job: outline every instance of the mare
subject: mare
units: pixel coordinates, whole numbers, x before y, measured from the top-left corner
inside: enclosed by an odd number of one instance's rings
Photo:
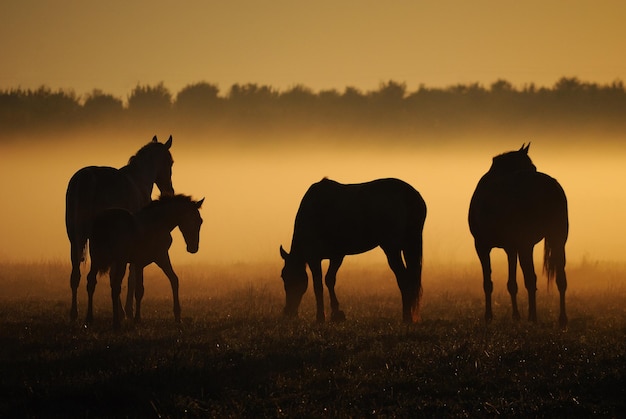
[[[567,284],[565,269],[565,245],[568,235],[568,213],[566,196],[559,183],[553,178],[538,171],[528,155],[529,145],[514,151],[508,152],[494,157],[491,168],[479,181],[470,203],[468,220],[470,229],[475,241],[475,246],[482,268],[486,305],[485,318],[487,323],[492,321],[491,293],[492,289],[490,252],[494,246],[505,250],[508,260],[508,282],[507,286],[512,301],[513,319],[520,320],[516,297],[518,289],[516,279],[518,257],[523,274],[525,286],[527,290],[529,307],[528,317],[531,322],[537,322],[536,307],[536,286],[537,278],[534,267],[533,254],[534,245],[544,238],[544,269],[550,282],[555,278],[560,295],[560,312],[559,323],[564,330],[567,326],[567,319],[565,307],[565,295]]]
[[[71,244],[71,257],[72,269],[70,279],[72,294],[72,303],[69,317],[74,320],[78,318],[77,299],[77,291],[81,278],[80,265],[85,258],[85,249],[87,242],[91,237],[93,220],[96,214],[108,208],[122,208],[134,212],[150,203],[153,186],[155,182],[162,195],[174,194],[171,178],[173,161],[169,150],[172,143],[172,136],[164,143],[159,143],[155,135],[153,140],[131,157],[128,164],[121,168],[91,166],[82,168],[73,175],[68,184],[66,195],[66,231]],[[126,312],[132,316],[132,297],[134,286],[135,269],[132,265],[130,269]]]
[[[421,295],[422,249],[422,235],[426,214],[426,206],[422,197],[412,186],[398,179],[381,179],[359,184],[342,184],[325,178],[310,187],[302,200],[296,216],[290,254],[280,247],[280,253],[285,262],[282,272],[286,297],[285,315],[294,317],[308,285],[306,265],[311,269],[317,308],[317,322],[325,321],[321,262],[324,258],[330,260],[325,282],[330,296],[331,321],[345,320],[345,314],[339,310],[339,304],[335,292],[336,275],[346,255],[360,254],[380,246],[386,255],[389,265],[394,273],[401,292],[403,320],[408,323],[418,322]]]
[[[194,201],[188,196],[182,195],[174,196],[163,196],[134,214],[125,209],[115,208],[104,210],[95,217],[90,244],[91,267],[87,277],[88,305],[86,323],[93,322],[93,296],[96,286],[98,273],[109,272],[113,310],[113,323],[116,328],[120,326],[121,308],[120,296],[122,280],[126,270],[127,263],[134,263],[137,267],[137,280],[135,290],[136,305],[135,320],[140,321],[141,301],[144,293],[143,280],[143,268],[154,262],[159,266],[169,279],[173,294],[175,322],[180,322],[180,306],[178,294],[179,280],[172,267],[168,251],[172,242],[171,231],[177,226],[182,233],[189,253],[196,253],[199,248],[199,236],[202,220],[199,210],[204,200]]]

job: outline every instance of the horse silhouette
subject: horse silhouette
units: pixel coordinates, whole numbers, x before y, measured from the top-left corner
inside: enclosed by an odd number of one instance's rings
[[[286,297],[285,316],[296,316],[302,298],[308,287],[307,264],[312,273],[317,309],[317,321],[325,321],[321,260],[330,259],[325,281],[330,296],[331,320],[337,321],[345,319],[345,314],[339,310],[339,304],[335,292],[336,275],[346,255],[360,254],[380,246],[387,257],[388,263],[395,275],[401,292],[403,320],[409,322],[418,322],[421,295],[422,249],[422,235],[426,214],[426,206],[422,197],[412,186],[398,179],[381,179],[359,184],[342,184],[325,178],[309,188],[302,200],[296,216],[290,254],[280,247],[280,253],[285,262],[282,272]]]
[[[194,201],[188,196],[182,195],[162,197],[134,214],[125,209],[115,208],[104,210],[95,217],[89,249],[91,258],[91,267],[87,277],[88,305],[86,323],[93,322],[93,296],[97,281],[97,274],[109,271],[113,309],[113,327],[119,327],[122,310],[120,301],[121,283],[126,270],[127,263],[134,263],[137,267],[135,294],[136,302],[135,320],[139,321],[141,317],[141,301],[144,293],[143,280],[143,268],[154,262],[161,268],[168,278],[172,287],[175,320],[180,323],[179,280],[172,267],[168,251],[172,242],[171,231],[178,226],[185,240],[188,253],[196,253],[199,248],[199,236],[202,220],[199,210],[204,200]]]
[[[153,140],[142,148],[131,158],[126,166],[119,168],[90,166],[81,169],[74,174],[68,184],[66,195],[66,228],[71,247],[71,257],[72,269],[70,279],[70,284],[72,291],[72,303],[69,317],[74,321],[78,317],[77,300],[77,291],[80,281],[80,263],[84,261],[86,243],[91,236],[93,219],[97,213],[109,208],[120,208],[135,212],[150,203],[152,190],[155,183],[162,194],[174,194],[171,179],[173,161],[169,150],[172,143],[172,137],[165,143],[159,143],[155,135]],[[132,298],[134,287],[135,268],[131,265],[129,277],[126,310],[132,316]]]
[[[528,295],[529,310],[528,317],[531,322],[537,322],[536,305],[536,286],[537,278],[534,267],[533,254],[534,245],[545,238],[544,259],[544,269],[550,282],[555,277],[560,296],[560,312],[559,323],[564,330],[567,326],[567,318],[565,306],[565,295],[567,284],[565,269],[565,245],[568,235],[568,213],[566,196],[559,183],[553,178],[543,173],[538,172],[528,155],[529,145],[521,147],[518,151],[512,151],[494,157],[491,168],[479,181],[470,203],[468,220],[470,229],[475,241],[475,247],[482,266],[483,282],[486,304],[485,318],[488,323],[492,321],[491,293],[492,289],[490,251],[495,247],[504,249],[508,258],[508,282],[507,286],[512,301],[513,319],[520,319],[516,297],[518,289],[516,280],[517,258],[521,266]]]

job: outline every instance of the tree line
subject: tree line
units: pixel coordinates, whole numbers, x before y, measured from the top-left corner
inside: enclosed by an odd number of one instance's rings
[[[395,130],[409,133],[473,128],[494,129],[542,124],[556,126],[626,129],[626,90],[622,81],[605,84],[584,82],[575,77],[562,77],[551,87],[538,87],[530,83],[518,89],[506,80],[498,80],[486,87],[478,83],[453,85],[443,88],[430,88],[423,85],[414,91],[408,91],[406,84],[391,80],[380,84],[377,90],[365,91],[349,86],[342,91],[334,89],[315,91],[301,84],[282,91],[269,86],[250,83],[232,85],[228,91],[222,93],[216,84],[201,82],[188,85],[175,95],[162,83],[155,85],[136,85],[125,101],[99,89],[81,97],[67,90],[53,90],[45,86],[33,90],[17,88],[0,91],[0,123],[4,131],[23,131],[54,128],[76,128],[109,125],[127,126],[144,123],[149,124],[156,120],[173,124],[184,124],[198,128],[215,126],[233,128],[303,129],[317,127],[372,130]]]

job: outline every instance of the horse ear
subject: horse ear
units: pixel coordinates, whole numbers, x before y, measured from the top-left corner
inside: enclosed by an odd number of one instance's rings
[[[286,260],[289,256],[289,255],[284,249],[282,245],[280,247],[280,253],[283,260]]]
[[[523,144],[518,151],[519,152],[521,152],[525,150],[525,148],[526,144],[524,142]]]
[[[152,142],[158,142],[157,135],[154,135],[153,140],[152,138]]]
[[[170,135],[168,140],[166,141],[165,145],[168,150],[171,147],[172,143],[172,135]]]
[[[201,208],[202,205],[205,199],[206,198],[202,198],[201,200],[196,202],[196,206],[197,208]]]
[[[529,148],[531,143],[529,142],[527,146],[526,144],[525,150],[526,154],[528,154]]]

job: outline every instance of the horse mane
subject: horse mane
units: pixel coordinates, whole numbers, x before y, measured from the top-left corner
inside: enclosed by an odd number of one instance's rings
[[[162,195],[157,199],[150,202],[144,209],[147,210],[159,207],[165,204],[176,202],[189,203],[193,203],[194,201],[192,197],[187,195],[181,194],[177,194],[172,196]]]
[[[159,149],[160,146],[163,146],[163,144],[158,142],[152,141],[151,141],[138,150],[135,155],[134,155],[129,158],[128,164],[132,164],[133,162],[146,156],[150,154],[155,150]]]
[[[523,148],[521,150],[506,152],[498,155],[493,158],[491,167],[489,170],[490,173],[505,174],[520,172],[535,172],[537,171],[536,167],[528,155],[528,150]]]

